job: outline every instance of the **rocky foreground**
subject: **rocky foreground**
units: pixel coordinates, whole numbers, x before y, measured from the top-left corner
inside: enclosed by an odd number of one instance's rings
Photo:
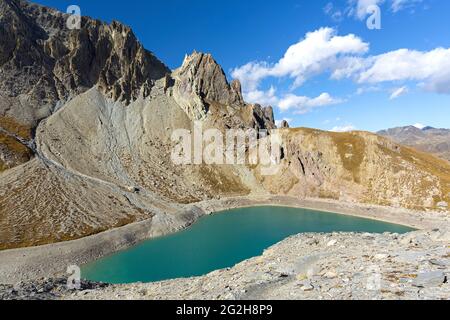
[[[64,279],[45,279],[32,283],[20,283],[15,286],[0,286],[0,299],[152,299],[218,299],[222,300],[270,299],[325,299],[329,300],[354,299],[387,299],[391,300],[428,299],[450,299],[450,286],[448,279],[450,272],[450,231],[435,230],[433,231],[422,231],[401,235],[385,233],[381,235],[346,233],[322,234],[303,234],[292,237],[270,248],[261,256],[243,262],[230,269],[220,270],[202,277],[187,279],[181,279],[149,284],[111,285],[83,282],[81,291],[67,291]]]

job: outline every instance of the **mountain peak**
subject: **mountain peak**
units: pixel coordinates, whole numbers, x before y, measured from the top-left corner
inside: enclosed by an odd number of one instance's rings
[[[207,100],[226,105],[241,105],[244,101],[242,95],[240,82],[234,81],[230,84],[227,79],[225,73],[220,65],[216,61],[210,53],[203,53],[195,51],[190,55],[186,56],[182,65],[177,71],[178,76],[189,82],[195,78],[195,88],[191,88]]]
[[[230,84],[227,79],[224,71],[211,54],[194,51],[191,55],[186,55],[181,67],[174,71],[173,76],[176,80],[174,91],[174,97],[187,113],[194,119],[202,119],[206,117],[210,104],[215,104],[239,108],[245,104],[242,95],[240,82],[234,81]]]
[[[420,129],[417,124],[411,126],[401,127],[389,129],[378,132],[379,135],[387,137],[397,142],[420,150],[426,152],[434,154],[444,159],[450,160],[450,130],[446,129],[437,129],[433,127],[420,125]]]

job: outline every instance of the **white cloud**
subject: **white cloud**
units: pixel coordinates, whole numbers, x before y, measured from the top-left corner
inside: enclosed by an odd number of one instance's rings
[[[394,13],[398,12],[398,11],[412,7],[417,4],[423,1],[421,0],[392,0],[391,9]]]
[[[367,59],[363,57],[357,56],[348,56],[340,59],[335,63],[333,71],[332,69],[331,79],[340,80],[344,78],[348,78],[367,67]]]
[[[272,86],[269,90],[265,91],[259,90],[255,90],[247,92],[245,92],[245,100],[251,103],[257,103],[266,106],[273,106],[278,104],[279,100],[279,99],[276,95],[276,89]]]
[[[280,100],[278,104],[279,108],[283,111],[293,110],[294,113],[299,114],[303,114],[308,112],[315,108],[324,106],[338,104],[344,102],[344,101],[340,99],[334,98],[328,93],[322,93],[322,94],[314,98],[303,96],[298,96],[293,94],[289,94],[285,96]]]
[[[409,90],[408,89],[406,86],[404,86],[393,90],[391,96],[390,95],[390,100],[393,100],[398,98],[403,95],[407,94]]]
[[[425,128],[426,126],[420,123],[417,123],[414,125],[413,126],[421,130]]]
[[[337,126],[330,130],[333,132],[348,132],[356,130],[356,128],[352,125],[348,125],[344,126]]]
[[[367,58],[370,65],[367,70],[362,71],[358,76],[357,82],[362,83],[376,83],[396,81],[422,81],[421,86],[429,91],[443,93],[450,93],[450,49],[439,48],[426,52],[404,49],[397,50],[376,56]]]
[[[260,89],[260,83],[265,79],[271,77],[276,79],[287,78],[291,79],[291,91],[316,75],[330,74],[330,79],[334,80],[351,79],[361,87],[355,93],[359,95],[367,92],[382,91],[382,83],[392,83],[399,87],[391,93],[390,99],[395,99],[408,92],[408,86],[416,85],[426,91],[437,93],[450,94],[450,48],[439,48],[429,51],[421,51],[406,49],[401,49],[373,56],[366,56],[370,46],[360,38],[352,34],[338,36],[333,28],[322,28],[306,34],[305,38],[288,48],[283,56],[278,62],[271,64],[265,61],[250,62],[231,71],[232,76],[240,80],[243,88],[244,97],[250,102],[279,107],[283,111],[292,110],[297,113],[303,113],[311,111],[315,107],[335,104],[345,102],[341,99],[333,98],[328,92],[314,98],[292,94],[278,95],[275,86],[265,91]]]
[[[369,45],[353,34],[349,34],[345,36],[338,36],[333,28],[322,28],[321,29],[308,33],[304,39],[289,47],[284,56],[276,64],[270,65],[266,62],[251,62],[232,71],[232,76],[240,80],[243,86],[244,91],[253,91],[257,89],[261,81],[268,77],[289,77],[294,79],[293,87],[297,87],[301,85],[308,79],[323,72],[336,69],[336,64],[342,64],[341,60],[350,55],[364,54],[368,51]]]
[[[361,68],[352,68],[351,64],[358,56],[367,52],[369,48],[368,44],[352,34],[341,36],[336,35],[336,31],[331,28],[322,28],[313,32],[307,33],[304,39],[289,47],[282,58],[276,63],[272,64],[262,61],[251,62],[231,71],[233,78],[239,79],[242,85],[245,99],[250,102],[266,105],[278,106],[283,111],[291,110],[296,113],[305,113],[317,107],[340,103],[344,100],[334,98],[328,93],[323,93],[319,96],[314,98],[292,94],[288,94],[281,97],[276,94],[276,90],[273,86],[265,92],[259,88],[261,81],[269,77],[278,78],[288,77],[293,80],[291,87],[293,89],[301,85],[307,80],[314,76],[328,71],[332,72],[335,78],[344,77]]]
[[[331,78],[337,80],[345,78],[353,78],[358,84],[371,84],[373,85],[388,82],[406,82],[411,81],[415,82],[426,91],[437,93],[450,94],[450,48],[437,48],[430,51],[421,51],[405,49],[400,49],[375,56],[363,57],[347,57],[336,64],[336,68],[333,72]],[[357,94],[363,93],[364,89],[360,89]]]
[[[266,106],[278,106],[282,112],[291,111],[296,114],[303,114],[308,112],[317,107],[338,104],[344,102],[344,100],[332,97],[329,93],[325,93],[313,98],[305,96],[300,96],[293,94],[287,94],[281,97],[277,97],[275,89],[272,87],[266,91],[257,90],[249,92],[245,94],[245,100],[251,103],[257,103]]]
[[[238,68],[233,69],[231,73],[232,77],[236,79],[239,79],[243,87],[243,90],[248,92],[257,90],[260,81],[270,75],[268,74],[269,66],[264,62],[250,62]]]

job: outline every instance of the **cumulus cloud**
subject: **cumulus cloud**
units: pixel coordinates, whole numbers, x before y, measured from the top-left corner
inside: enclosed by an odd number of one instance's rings
[[[421,86],[429,91],[444,93],[450,93],[450,49],[439,48],[426,52],[404,49],[397,50],[376,56],[367,58],[369,67],[358,75],[358,83],[377,83],[393,81],[422,81]]]
[[[404,86],[393,90],[391,96],[390,95],[390,100],[393,100],[398,98],[403,95],[407,94],[409,90],[408,89],[406,86]]]
[[[314,98],[291,93],[306,81],[318,75],[329,74],[331,80],[351,79],[360,87],[355,94],[362,94],[366,92],[380,91],[383,83],[392,83],[400,87],[391,92],[390,99],[395,99],[408,92],[408,86],[416,85],[426,91],[437,93],[450,94],[450,48],[438,48],[428,51],[421,51],[406,49],[401,49],[372,56],[368,56],[369,44],[353,34],[343,36],[337,35],[335,30],[331,28],[322,28],[313,32],[307,33],[303,39],[288,48],[283,56],[278,62],[271,64],[266,61],[255,61],[236,68],[231,71],[232,76],[241,81],[244,95],[247,101],[267,105],[277,106],[283,111],[293,111],[297,113],[306,113],[319,106],[331,105],[344,102],[344,100],[333,97],[326,92]],[[289,94],[279,95],[275,86],[265,91],[260,88],[261,82],[267,78],[282,79],[289,79],[291,83]]]
[[[374,56],[363,57],[359,56],[347,56],[336,63],[332,72],[331,79],[340,80],[346,78],[352,78],[359,84],[366,84],[373,85],[390,82],[406,82],[411,81],[415,82],[423,89],[430,92],[446,94],[450,94],[450,48],[438,48],[428,51],[421,51],[405,49],[401,49]]]
[[[331,28],[322,28],[313,32],[307,33],[305,37],[287,49],[284,55],[278,62],[271,64],[265,61],[256,61],[248,63],[231,71],[233,78],[239,79],[243,88],[244,95],[247,101],[267,105],[277,106],[283,111],[292,111],[296,113],[305,113],[316,107],[341,103],[341,99],[334,98],[328,93],[324,93],[314,98],[292,94],[281,96],[277,95],[276,89],[272,87],[268,90],[261,90],[260,85],[263,80],[270,77],[275,78],[287,78],[292,79],[291,90],[297,88],[310,78],[325,72],[331,72],[333,78],[343,78],[355,72],[356,59],[369,51],[369,45],[353,34],[342,36],[337,35],[335,30]]]
[[[345,59],[346,56],[366,53],[370,46],[354,35],[338,36],[333,28],[322,28],[321,29],[308,33],[304,39],[289,47],[285,54],[277,63],[270,65],[266,62],[251,62],[232,71],[232,76],[240,80],[245,91],[252,91],[256,90],[263,79],[270,77],[289,77],[294,79],[293,88],[302,85],[305,81],[313,76],[334,68],[336,63],[340,63],[340,59]]]
[[[333,67],[331,78],[335,80],[340,80],[344,78],[348,78],[352,76],[358,72],[367,68],[368,62],[366,58],[358,56],[349,56],[341,58],[337,61]]]
[[[286,94],[282,96],[277,96],[276,91],[272,86],[269,90],[265,91],[259,90],[255,90],[247,93],[245,97],[246,101],[253,103],[257,103],[266,106],[278,106],[281,111],[284,112],[291,111],[296,114],[303,114],[308,112],[317,107],[323,107],[323,106],[339,104],[345,101],[341,99],[332,97],[329,93],[323,93],[316,97],[300,96],[293,94]]]
[[[245,100],[251,103],[257,103],[266,106],[273,106],[278,104],[279,100],[279,99],[276,95],[276,89],[272,86],[270,89],[265,91],[256,89],[245,93]]]
[[[303,114],[308,112],[315,108],[324,106],[338,104],[343,102],[343,100],[333,97],[327,93],[322,93],[322,94],[314,98],[303,96],[293,95],[295,94],[289,94],[285,96],[279,101],[278,106],[283,111],[293,110],[292,111],[297,114]]]

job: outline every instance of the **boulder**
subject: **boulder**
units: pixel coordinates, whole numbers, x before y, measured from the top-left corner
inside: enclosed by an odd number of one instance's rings
[[[283,120],[280,125],[280,129],[286,129],[290,128],[289,123],[285,120]]]

